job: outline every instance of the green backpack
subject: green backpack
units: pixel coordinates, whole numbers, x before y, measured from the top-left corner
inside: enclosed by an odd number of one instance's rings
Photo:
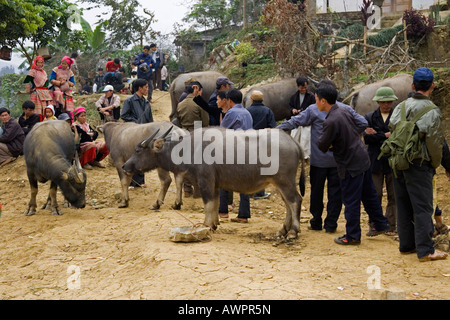
[[[388,162],[390,167],[391,167],[396,178],[397,178],[397,170],[405,170],[409,168],[409,165],[414,159],[421,158],[423,153],[422,147],[422,143],[419,138],[419,130],[415,123],[425,114],[438,106],[431,104],[424,108],[419,112],[410,120],[406,120],[406,112],[405,101],[399,106],[401,109],[401,119],[396,126],[395,130],[391,134],[389,138],[384,141],[380,149],[381,151],[378,157],[378,161],[382,156],[389,156]]]

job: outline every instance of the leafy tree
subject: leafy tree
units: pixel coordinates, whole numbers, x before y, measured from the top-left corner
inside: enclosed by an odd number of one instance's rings
[[[231,1],[231,4],[225,0],[198,0],[197,3],[193,4],[191,10],[183,19],[184,22],[195,22],[194,26],[198,28],[201,27],[205,29],[223,29],[229,25],[232,17],[232,13],[236,10],[235,1]]]
[[[22,89],[23,89],[23,84],[24,76],[14,73],[4,74],[4,75],[0,76],[0,106],[4,106],[10,109],[12,117],[18,117],[21,113],[21,108],[19,100],[20,96],[15,93]]]
[[[53,1],[55,0],[0,0],[0,43],[13,47],[19,46],[18,50],[25,56],[30,66],[39,47],[45,46],[56,39],[60,33],[66,33],[70,31],[67,25],[68,20],[73,12],[68,8],[74,5],[65,0]],[[25,44],[29,42],[33,43],[31,53]]]
[[[108,31],[108,36],[106,39],[110,48],[113,49],[120,49],[128,47],[131,45],[138,45],[143,46],[144,42],[156,37],[159,33],[151,28],[152,24],[157,21],[153,12],[144,8],[142,15],[138,12],[141,6],[138,0],[106,0],[101,3],[102,5],[108,8],[112,18],[107,20],[102,18],[97,22],[104,25],[105,30]],[[83,0],[81,2],[97,4],[98,0]]]

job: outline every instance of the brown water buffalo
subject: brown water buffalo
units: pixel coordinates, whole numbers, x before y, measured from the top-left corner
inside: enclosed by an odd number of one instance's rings
[[[264,96],[264,100],[263,101],[264,105],[271,109],[273,111],[276,122],[288,118],[290,118],[291,114],[289,105],[289,101],[291,96],[298,91],[295,78],[288,78],[275,82],[261,85],[257,85],[253,86],[248,89],[243,89],[245,92],[243,100],[243,106],[248,108],[251,104],[251,100],[250,98],[252,90],[258,90],[262,92]]]
[[[219,223],[218,209],[219,205],[219,189],[223,189],[246,194],[251,194],[263,189],[269,184],[273,184],[278,188],[286,206],[286,218],[282,228],[278,233],[278,237],[291,240],[296,238],[300,227],[299,221],[302,199],[305,189],[305,180],[303,154],[301,147],[287,134],[278,129],[246,130],[231,130],[218,127],[196,129],[188,135],[182,136],[181,140],[174,140],[168,141],[164,138],[168,131],[160,137],[155,138],[156,132],[137,145],[134,153],[123,166],[123,171],[131,174],[135,172],[144,172],[157,168],[162,168],[175,174],[177,187],[180,187],[185,176],[199,187],[204,204],[205,216],[205,224],[216,230]],[[301,171],[299,184],[301,196],[297,190],[296,176],[299,164]]]
[[[53,120],[36,124],[27,136],[24,143],[24,156],[27,169],[27,174],[31,190],[31,197],[28,207],[25,212],[25,215],[30,216],[35,214],[37,205],[36,198],[38,191],[38,182],[44,183],[51,180],[49,196],[53,215],[61,215],[62,213],[58,206],[57,199],[57,188],[59,187],[66,200],[72,205],[77,208],[85,208],[85,200],[86,175],[80,164],[76,151],[74,137],[70,125],[64,121],[58,120]]]
[[[157,130],[166,130],[172,127],[172,124],[168,122],[155,122],[144,124],[138,124],[131,122],[124,123],[120,122],[109,122],[99,127],[100,131],[104,133],[106,145],[110,151],[110,155],[118,172],[122,187],[122,197],[119,203],[119,208],[128,207],[129,199],[128,187],[130,184],[132,176],[125,174],[122,169],[122,165],[129,159],[135,150],[137,144]],[[172,180],[168,171],[158,168],[158,175],[161,185],[161,189],[155,204],[150,209],[159,209],[164,200],[166,194]],[[182,188],[177,189],[177,196],[173,208],[180,209],[182,202]],[[174,127],[172,132],[181,135],[186,134],[181,128]]]
[[[185,89],[185,82],[189,79],[198,81],[202,84],[203,88],[202,96],[205,101],[209,101],[211,94],[215,91],[216,87],[216,82],[217,78],[224,75],[218,72],[214,71],[205,71],[199,72],[185,73],[181,74],[174,79],[170,86],[169,91],[171,97],[172,111],[169,117],[171,121],[175,116],[178,104],[179,99],[181,95]]]
[[[344,103],[349,103],[356,112],[362,115],[364,115],[379,108],[377,102],[373,101],[372,100],[378,88],[385,86],[393,88],[395,94],[398,98],[398,100],[394,101],[393,106],[394,107],[407,98],[408,94],[412,91],[412,87],[411,87],[413,79],[411,75],[407,74],[398,74],[398,75],[366,85],[352,93],[351,95],[344,100]]]

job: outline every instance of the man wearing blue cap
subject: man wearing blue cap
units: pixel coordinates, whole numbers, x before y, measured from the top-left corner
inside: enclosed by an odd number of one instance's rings
[[[397,177],[394,177],[394,183],[395,199],[397,207],[397,226],[400,243],[399,247],[400,253],[409,253],[416,252],[420,261],[440,260],[447,258],[447,253],[434,249],[434,243],[432,239],[433,229],[433,177],[436,169],[441,163],[444,134],[442,123],[442,112],[436,107],[425,113],[416,123],[419,131],[419,140],[423,146],[421,155],[414,158],[409,164],[409,168],[405,170],[398,170]],[[423,109],[433,104],[429,98],[435,86],[433,74],[430,69],[422,67],[414,71],[412,88],[414,92],[409,98],[395,108],[391,116],[389,126],[393,135],[397,124],[401,121],[401,110],[404,103],[406,114],[406,120],[410,120]]]

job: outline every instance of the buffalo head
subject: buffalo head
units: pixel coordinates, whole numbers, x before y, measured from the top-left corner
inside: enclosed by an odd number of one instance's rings
[[[173,127],[172,125],[165,133],[160,136],[156,138],[154,137],[159,133],[159,129],[155,130],[152,135],[140,142],[136,147],[135,151],[131,157],[126,161],[122,167],[123,171],[128,174],[132,174],[137,172],[141,173],[149,171],[154,169],[158,167],[157,154],[161,152],[164,146],[165,138],[169,133]]]
[[[76,153],[75,163],[69,168],[67,172],[62,172],[60,181],[59,186],[63,193],[66,200],[70,202],[70,204],[77,208],[85,208],[85,198],[86,176],[85,172],[82,168],[77,154]]]

